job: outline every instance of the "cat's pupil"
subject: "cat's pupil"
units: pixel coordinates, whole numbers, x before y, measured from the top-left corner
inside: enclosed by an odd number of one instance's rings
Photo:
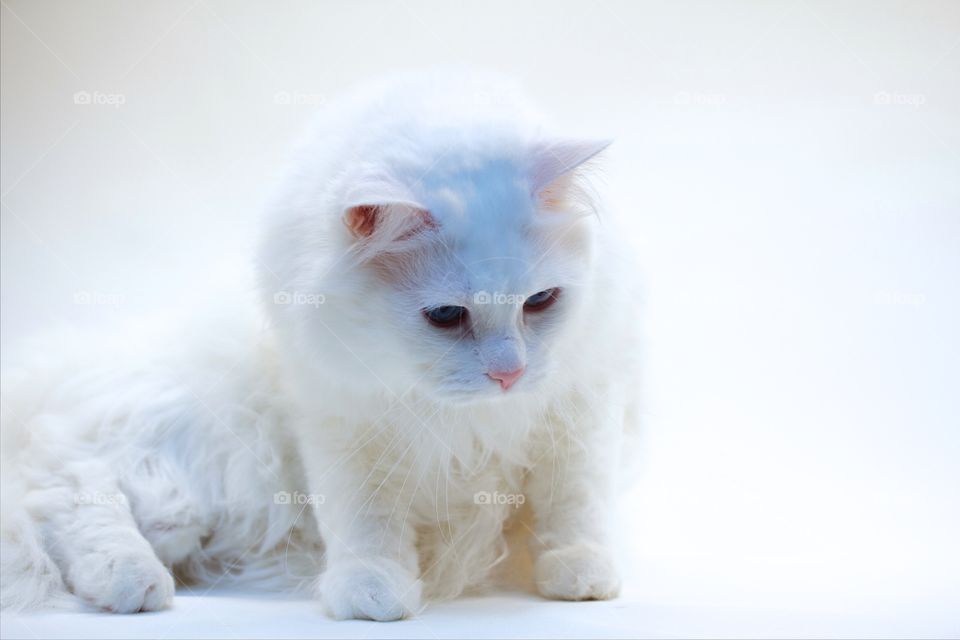
[[[461,306],[441,306],[425,310],[424,313],[430,322],[436,326],[445,327],[450,327],[458,325],[462,322],[466,315],[467,309]]]
[[[530,310],[539,310],[547,307],[556,299],[557,289],[552,288],[537,293],[527,298],[524,304],[525,309]]]

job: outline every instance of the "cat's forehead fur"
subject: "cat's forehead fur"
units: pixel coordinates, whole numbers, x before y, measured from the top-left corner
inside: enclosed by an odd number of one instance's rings
[[[412,190],[412,195],[430,214],[437,226],[437,244],[434,255],[440,259],[427,272],[424,295],[437,298],[426,302],[462,302],[477,294],[526,294],[558,284],[552,280],[563,276],[564,265],[584,258],[582,247],[571,241],[548,253],[548,249],[557,230],[544,218],[561,214],[540,210],[529,174],[526,158],[502,154],[495,155],[448,158],[445,164],[420,176]],[[574,241],[580,235],[565,227],[569,240]]]
[[[504,158],[477,160],[470,166],[456,168],[427,176],[421,182],[419,196],[442,230],[444,239],[455,244],[465,262],[479,262],[493,257],[525,258],[527,232],[534,222],[535,207],[529,182],[515,160]]]

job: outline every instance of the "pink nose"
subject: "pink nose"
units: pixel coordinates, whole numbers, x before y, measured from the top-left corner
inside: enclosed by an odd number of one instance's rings
[[[491,372],[487,373],[488,377],[499,382],[504,391],[508,390],[522,375],[525,369],[524,367],[522,367],[510,372]]]

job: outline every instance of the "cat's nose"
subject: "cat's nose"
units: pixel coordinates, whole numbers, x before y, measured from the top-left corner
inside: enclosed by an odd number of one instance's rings
[[[507,372],[487,372],[488,377],[499,382],[504,391],[508,390],[522,375],[525,369],[523,366],[513,371]]]

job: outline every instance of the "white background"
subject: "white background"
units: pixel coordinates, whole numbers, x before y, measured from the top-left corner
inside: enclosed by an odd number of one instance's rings
[[[351,83],[386,71],[445,62],[473,63],[513,73],[571,131],[615,138],[606,175],[615,206],[630,220],[645,283],[646,417],[638,483],[625,500],[626,594],[614,603],[562,604],[519,595],[449,603],[399,625],[333,624],[309,603],[182,595],[174,611],[143,617],[3,616],[3,636],[104,635],[316,635],[953,636],[960,634],[960,365],[960,2],[925,2],[425,3],[415,1],[242,3],[213,0],[125,2],[2,1],[2,342],[5,362],[25,335],[62,324],[90,327],[176,309],[241,288],[261,204],[287,148],[310,114]]]

